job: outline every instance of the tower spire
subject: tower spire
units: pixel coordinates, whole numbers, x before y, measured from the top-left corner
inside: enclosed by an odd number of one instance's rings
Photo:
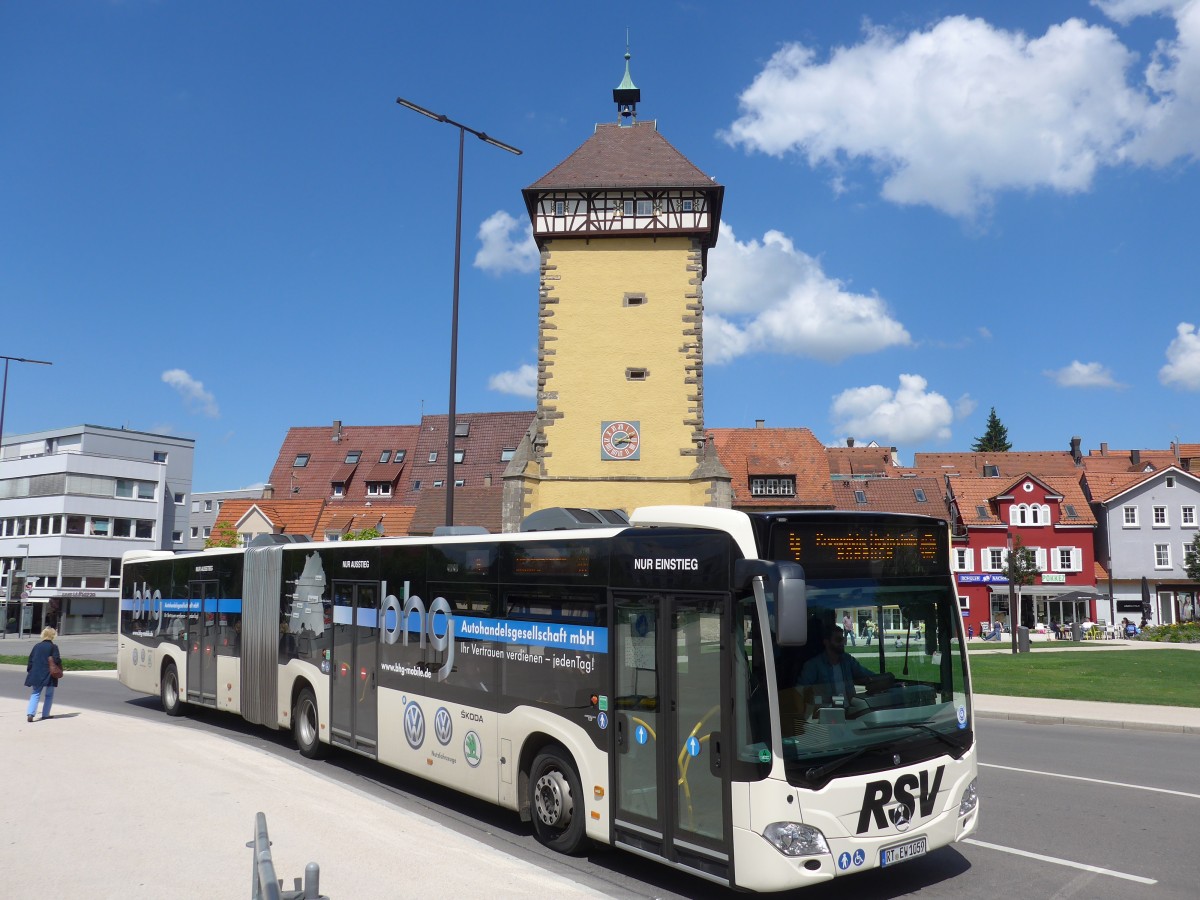
[[[636,105],[640,100],[640,91],[633,82],[630,73],[629,62],[631,58],[627,30],[627,40],[626,51],[624,55],[625,63],[624,77],[620,83],[613,91],[613,98],[617,105],[618,111],[618,123],[622,125],[629,125],[636,121]]]

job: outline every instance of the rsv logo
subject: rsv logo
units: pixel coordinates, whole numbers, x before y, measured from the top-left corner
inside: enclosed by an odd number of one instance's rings
[[[920,817],[925,818],[933,813],[944,772],[944,766],[938,766],[931,785],[928,771],[922,771],[919,777],[911,773],[900,776],[894,783],[884,780],[869,782],[866,786],[856,833],[863,834],[871,827],[872,819],[877,828],[886,829],[890,825],[903,832],[910,826],[919,802]],[[894,801],[895,805],[889,809],[888,804]],[[919,797],[913,794],[919,789]]]

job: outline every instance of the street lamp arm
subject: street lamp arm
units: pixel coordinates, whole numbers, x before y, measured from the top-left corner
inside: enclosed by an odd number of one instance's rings
[[[477,130],[451,119],[445,115],[437,113],[405,99],[397,97],[396,103],[413,111],[439,122],[451,125],[475,136],[481,140],[515,155],[523,155],[521,150],[496,139],[483,132]]]

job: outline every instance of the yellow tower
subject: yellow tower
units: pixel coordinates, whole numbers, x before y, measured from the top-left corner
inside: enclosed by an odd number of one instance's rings
[[[652,504],[729,505],[729,478],[704,437],[703,346],[703,283],[709,250],[717,241],[723,190],[658,134],[655,122],[637,122],[636,106],[641,94],[630,79],[628,51],[624,79],[614,93],[619,121],[597,125],[593,135],[559,165],[522,192],[541,253],[537,415],[526,438],[505,473],[504,528],[513,531],[528,512],[553,506],[631,508]]]

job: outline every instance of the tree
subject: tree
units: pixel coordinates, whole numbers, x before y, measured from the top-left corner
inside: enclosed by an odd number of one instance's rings
[[[241,546],[241,538],[233,523],[226,521],[219,521],[214,524],[211,534],[204,542],[205,549],[217,547],[226,548],[235,548]]]
[[[992,407],[989,414],[985,434],[977,439],[971,448],[975,452],[1008,452],[1012,448],[1007,436],[1007,429],[1001,422],[996,414],[995,408]]]
[[[357,541],[374,539],[383,536],[375,527],[368,527],[357,531],[349,531],[342,536],[340,540],[345,541]]]
[[[1184,569],[1189,579],[1194,582],[1200,581],[1200,533],[1197,533],[1189,544],[1185,545]]]
[[[1037,565],[1034,549],[1023,546],[1019,535],[1014,537],[1012,546],[1005,561],[1004,572],[1009,584],[1009,616],[1012,638],[1012,652],[1017,654],[1017,629],[1018,623],[1028,628],[1034,626],[1033,600],[1029,597],[1027,607],[1025,599],[1019,597],[1020,588],[1032,583],[1041,572]],[[1015,600],[1020,600],[1020,610],[1016,609]]]

